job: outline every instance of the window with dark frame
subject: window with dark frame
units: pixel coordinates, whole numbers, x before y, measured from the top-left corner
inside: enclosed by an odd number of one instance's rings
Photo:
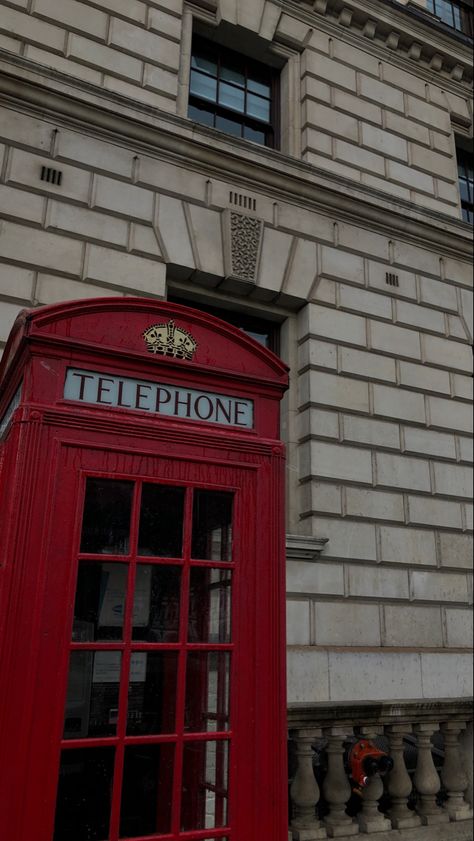
[[[474,157],[472,153],[458,147],[457,150],[458,172],[462,211],[464,221],[472,224],[474,221]]]
[[[213,127],[228,134],[274,148],[278,147],[278,128],[279,72],[273,68],[197,36],[193,39],[188,116],[197,123]]]
[[[473,9],[472,4],[463,0],[427,0],[427,10],[439,18],[449,27],[472,38],[473,34]]]
[[[227,309],[215,307],[188,300],[178,295],[168,295],[168,301],[176,303],[183,304],[213,315],[237,327],[261,344],[275,353],[279,355],[280,347],[279,338],[280,332],[279,327],[279,323]]]

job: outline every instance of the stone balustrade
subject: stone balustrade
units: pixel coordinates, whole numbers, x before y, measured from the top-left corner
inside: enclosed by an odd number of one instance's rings
[[[356,835],[370,835],[373,841],[394,838],[410,841],[470,841],[472,837],[472,733],[472,704],[468,701],[446,701],[340,705],[336,707],[294,705],[289,711],[290,749],[290,841],[319,841],[326,838],[344,838]],[[347,758],[351,743],[359,739],[371,740],[392,757],[394,767],[383,778],[379,775],[370,778],[368,785],[357,795],[349,776]]]

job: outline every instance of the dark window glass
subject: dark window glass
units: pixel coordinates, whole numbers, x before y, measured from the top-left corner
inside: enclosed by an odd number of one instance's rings
[[[133,614],[133,628],[132,637],[134,641],[140,641],[162,643],[173,643],[179,640],[181,569],[177,567],[158,565],[147,565],[137,564],[136,575]]]
[[[188,640],[193,643],[212,643],[223,644],[231,642],[232,616],[231,612],[232,600],[232,575],[230,571],[221,569],[193,568],[191,572],[189,619]]]
[[[129,539],[133,486],[133,482],[114,480],[88,478],[86,488],[81,544],[81,552],[99,554],[129,554]]]
[[[116,651],[72,651],[70,657],[69,672],[64,729],[64,739],[71,739],[94,737],[115,736],[118,717],[119,687],[121,667],[121,653]]]
[[[182,830],[186,831],[221,828],[227,825],[228,819],[228,777],[229,747],[226,741],[194,742],[185,744],[184,749],[183,787],[182,798]]]
[[[88,562],[84,561],[79,563],[75,605],[72,641],[76,642],[122,640],[128,570],[128,564]]]
[[[114,757],[114,748],[100,748],[62,751],[55,824],[54,841],[106,841],[109,837],[109,828]]]
[[[473,14],[472,5],[462,0],[427,0],[427,9],[445,23],[449,27],[470,37],[473,35]]]
[[[131,656],[128,700],[127,735],[169,734],[175,732],[175,705],[174,700],[176,696],[178,661],[178,654],[169,652],[133,652]]]
[[[121,837],[131,838],[155,834],[168,834],[171,829],[172,798],[175,748],[172,744],[126,746],[125,751],[124,772],[122,794],[120,832]]]
[[[145,484],[143,488],[140,517],[140,524],[138,554],[144,556],[151,556],[177,558],[182,556],[183,522],[185,489],[181,488],[163,486],[159,485]]]
[[[278,108],[278,95],[277,72],[271,68],[198,37],[193,40],[193,50],[191,66],[190,93],[188,116],[197,122],[214,127],[231,135],[244,138],[263,145],[276,146],[276,116]]]
[[[464,221],[472,223],[474,218],[474,187],[473,154],[459,147],[457,148],[458,170],[459,185],[461,200],[462,212]]]
[[[224,732],[229,729],[230,677],[231,656],[227,653],[221,652],[197,652],[188,654],[187,668],[185,728],[188,732],[200,733],[213,732]]]
[[[207,312],[235,326],[264,346],[276,353],[279,353],[279,328],[277,323],[258,318],[230,310],[225,309],[221,309],[181,298],[177,295],[170,295],[168,300],[174,302],[192,306],[202,311]]]
[[[221,492],[197,490],[194,493],[193,516],[192,557],[195,559],[224,562],[232,561],[232,524],[233,494],[226,492]]]

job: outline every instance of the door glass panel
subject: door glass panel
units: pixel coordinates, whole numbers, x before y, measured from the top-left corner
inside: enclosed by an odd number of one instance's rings
[[[113,480],[91,478],[87,479],[81,543],[81,552],[99,554],[129,554],[129,539],[133,486],[133,482]]]
[[[109,826],[115,749],[102,747],[62,751],[54,835],[54,841],[106,841],[109,836]]]
[[[158,485],[147,484],[143,486],[140,520],[139,543],[138,554],[145,556],[180,558],[182,554],[184,500],[185,494],[184,488],[176,488]]]
[[[157,833],[166,834],[170,832],[175,748],[173,744],[155,744],[149,745],[126,746],[125,751],[120,830],[121,837],[139,837]]]
[[[131,656],[127,724],[127,735],[138,735],[169,734],[175,731],[176,708],[175,703],[177,683],[178,661],[178,653],[164,652],[134,652]]]
[[[231,632],[232,574],[230,570],[195,567],[191,571],[189,626],[188,638],[191,643],[216,643],[223,644],[231,642]]]
[[[215,742],[194,742],[185,744],[184,749],[182,817],[182,830],[187,831],[219,828],[227,825],[228,813],[227,797],[228,793],[228,768],[229,754],[228,743],[224,741]]]
[[[115,735],[118,713],[119,688],[121,664],[121,653],[116,651],[72,651],[70,657],[69,675],[64,730],[64,739],[111,736]]]
[[[193,519],[192,557],[196,559],[209,560],[224,562],[231,561],[232,557],[232,523],[233,493],[202,490],[195,490],[194,494]]]
[[[79,564],[75,603],[74,619],[72,639],[75,642],[122,640],[128,569],[126,564],[112,564],[84,561]]]
[[[164,643],[173,643],[179,641],[181,571],[179,567],[156,565],[146,565],[138,564],[136,572],[136,576],[133,615],[133,627],[132,638],[136,641]]]
[[[188,654],[187,669],[185,722],[185,728],[187,732],[224,732],[229,730],[230,684],[231,655],[227,653],[209,652],[196,652]]]

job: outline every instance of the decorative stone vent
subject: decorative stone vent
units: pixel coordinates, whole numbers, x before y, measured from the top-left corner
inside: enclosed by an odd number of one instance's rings
[[[62,178],[63,173],[56,169],[43,166],[42,165],[40,179],[46,182],[57,186],[61,186]]]
[[[225,288],[235,291],[243,292],[256,285],[263,239],[263,221],[253,216],[246,215],[233,211],[225,211],[224,218],[225,264],[226,275]]]
[[[386,273],[386,283],[390,286],[395,287],[399,287],[399,276],[395,274],[391,273]]]
[[[234,205],[246,210],[255,211],[257,210],[257,206],[256,199],[246,195],[231,191],[229,197],[229,202]]]

